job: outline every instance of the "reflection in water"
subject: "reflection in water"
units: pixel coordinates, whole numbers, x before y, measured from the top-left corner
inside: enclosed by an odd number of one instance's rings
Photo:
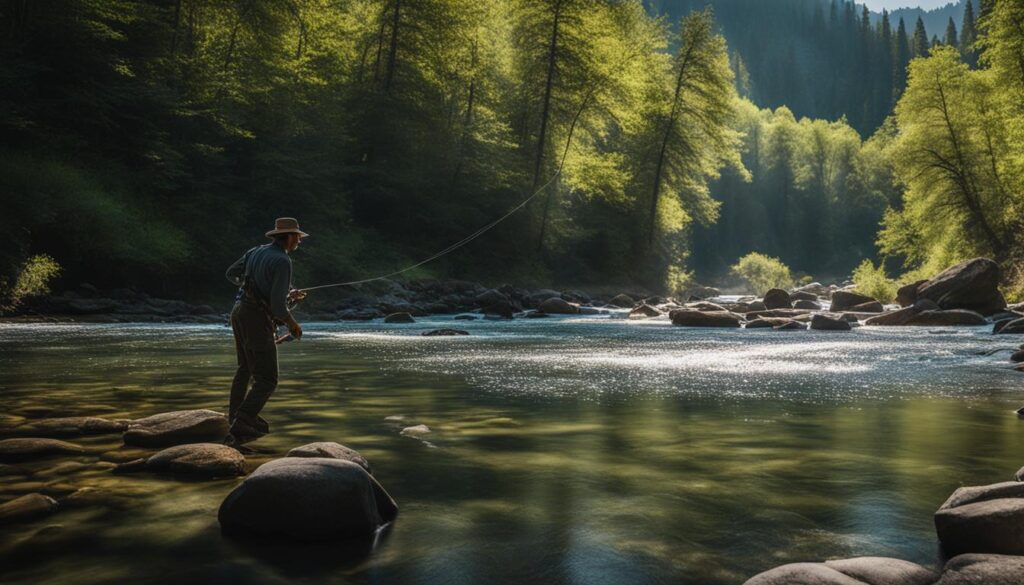
[[[1022,401],[1020,376],[1005,367],[1005,354],[977,355],[1010,343],[979,329],[861,328],[849,333],[674,329],[665,321],[632,322],[606,318],[457,323],[473,335],[453,338],[421,337],[418,332],[455,323],[433,317],[415,325],[329,324],[308,326],[306,340],[282,347],[282,384],[265,411],[275,432],[256,443],[251,468],[311,440],[336,440],[361,451],[401,508],[399,518],[373,552],[243,543],[221,538],[215,510],[237,480],[194,482],[147,475],[113,476],[108,462],[138,457],[114,436],[74,439],[90,451],[84,456],[0,467],[0,501],[37,490],[59,497],[85,487],[60,512],[41,521],[5,527],[0,536],[0,579],[5,583],[287,583],[732,583],[781,562],[867,554],[896,556],[934,565],[937,555],[930,514],[959,485],[1006,480],[1018,466],[1022,426],[1011,411]],[[220,327],[125,325],[0,325],[0,424],[31,417],[82,414],[133,418],[173,409],[225,407],[233,360],[229,330]],[[399,435],[401,427],[426,423],[433,431],[425,441]]]

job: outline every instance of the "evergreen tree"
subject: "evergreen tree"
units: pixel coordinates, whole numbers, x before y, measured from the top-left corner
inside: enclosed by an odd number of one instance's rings
[[[894,94],[894,101],[899,98],[906,86],[907,73],[906,69],[911,56],[905,23],[901,16],[898,25],[897,32],[895,36],[893,48],[893,62],[894,72],[893,76]]]
[[[960,47],[960,43],[958,39],[957,30],[952,18],[949,18],[944,38],[942,43],[948,46],[959,48]]]
[[[910,54],[911,58],[924,57],[928,55],[930,44],[922,18],[919,16],[916,22],[915,29],[910,42]]]
[[[977,40],[977,32],[976,21],[973,6],[973,1],[969,0],[966,4],[960,31],[960,50],[965,61],[973,68],[977,66],[977,52],[975,48],[975,44]]]

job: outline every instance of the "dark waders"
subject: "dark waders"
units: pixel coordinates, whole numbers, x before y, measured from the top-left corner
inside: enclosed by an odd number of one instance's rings
[[[257,438],[269,432],[268,424],[258,415],[278,384],[278,363],[275,339],[275,325],[266,308],[249,294],[245,294],[235,305],[231,313],[231,324],[234,335],[238,365],[231,388],[229,411],[229,419],[232,424],[231,434],[236,441],[243,442]]]

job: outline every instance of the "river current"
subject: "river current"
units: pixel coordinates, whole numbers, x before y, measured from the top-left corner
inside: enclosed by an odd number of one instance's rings
[[[124,459],[118,435],[70,439],[90,450],[86,455],[2,467],[0,502],[36,490],[56,496],[91,487],[92,505],[67,507],[42,520],[0,527],[0,582],[13,584],[208,583],[480,584],[485,583],[731,584],[784,562],[867,555],[900,557],[937,568],[940,562],[931,515],[956,487],[1008,480],[1024,462],[1024,423],[1012,412],[1024,404],[1024,374],[1011,370],[1006,357],[1024,339],[990,335],[990,328],[860,327],[848,332],[694,329],[674,327],[666,320],[631,321],[613,316],[466,322],[431,316],[411,325],[310,323],[303,340],[280,348],[281,384],[263,412],[274,432],[253,444],[252,466],[309,441],[338,441],[361,452],[399,505],[399,516],[367,555],[331,545],[252,545],[226,540],[219,532],[215,511],[238,480],[196,481],[144,474],[112,475],[108,461]],[[225,409],[234,359],[230,330],[217,325],[13,324],[0,324],[0,423],[27,417],[89,415],[124,419],[189,408]],[[469,337],[422,337],[420,333],[440,326],[466,329]],[[402,436],[401,428],[422,423],[433,431],[421,437]]]

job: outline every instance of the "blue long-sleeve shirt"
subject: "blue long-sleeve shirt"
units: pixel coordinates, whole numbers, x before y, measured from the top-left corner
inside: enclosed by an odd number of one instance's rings
[[[287,297],[291,287],[292,261],[283,248],[275,243],[270,243],[252,248],[226,270],[226,278],[236,286],[243,286],[246,275],[251,279],[255,292],[267,301],[274,318],[285,321],[292,317],[287,307]]]

